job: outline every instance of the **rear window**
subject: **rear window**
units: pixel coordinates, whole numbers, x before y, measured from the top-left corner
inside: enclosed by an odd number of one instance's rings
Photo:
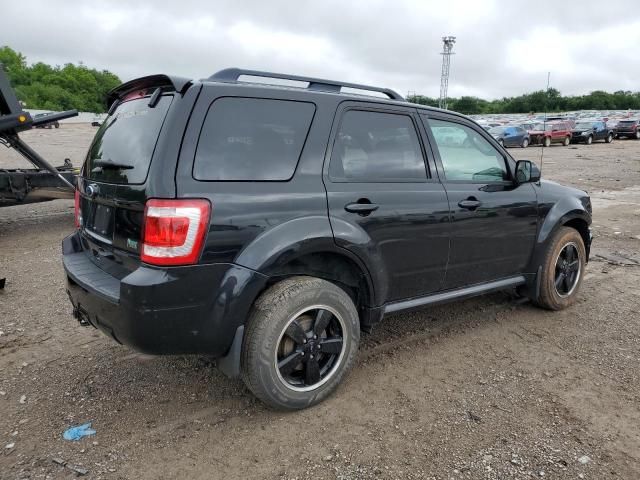
[[[197,147],[194,164],[193,175],[195,179],[207,181],[287,181],[293,176],[315,112],[315,107],[313,103],[282,100],[230,97],[217,99],[210,107],[204,122]]]
[[[618,125],[623,126],[631,126],[635,125],[637,121],[633,120],[631,121],[620,121],[618,124]]]
[[[425,181],[427,177],[425,164],[413,121],[409,115],[368,111],[350,110],[344,114],[334,145],[329,171],[331,180],[353,182],[416,182]]]
[[[85,176],[91,179],[110,183],[133,184],[139,184],[145,181],[161,128],[173,98],[170,94],[161,97],[154,108],[148,107],[149,97],[126,101],[121,104],[104,122],[98,131],[89,150],[85,166]]]

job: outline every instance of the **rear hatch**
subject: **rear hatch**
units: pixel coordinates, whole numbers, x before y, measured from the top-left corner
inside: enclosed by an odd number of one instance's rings
[[[123,277],[139,264],[144,208],[148,195],[146,183],[161,129],[174,98],[171,94],[161,94],[159,88],[136,91],[128,94],[113,106],[108,116],[98,131],[90,147],[79,181],[79,211],[81,215],[81,231],[95,263],[119,278]]]
[[[635,125],[636,127],[636,122],[634,121],[620,121],[617,125],[617,130],[620,131],[634,131]]]

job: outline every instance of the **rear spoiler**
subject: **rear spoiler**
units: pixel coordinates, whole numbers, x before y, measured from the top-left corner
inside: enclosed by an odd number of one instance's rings
[[[129,94],[138,90],[142,90],[158,88],[176,92],[182,94],[191,86],[192,80],[186,78],[157,74],[138,78],[124,83],[107,93],[107,107],[110,111],[114,103],[125,97]]]
[[[74,110],[46,115],[34,120],[28,112],[24,111],[18,100],[1,63],[0,64],[0,144],[4,144],[14,149],[39,169],[45,169],[60,179],[66,187],[74,189],[73,184],[63,176],[60,172],[19,137],[18,133],[37,126],[77,116],[78,112]]]

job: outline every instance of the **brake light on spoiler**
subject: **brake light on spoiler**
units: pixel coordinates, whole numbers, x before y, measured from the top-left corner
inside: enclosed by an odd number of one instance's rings
[[[143,242],[141,250],[141,260],[146,263],[159,266],[174,265],[185,265],[197,263],[200,256],[208,228],[211,211],[211,204],[205,199],[149,199],[145,206],[143,233]]]

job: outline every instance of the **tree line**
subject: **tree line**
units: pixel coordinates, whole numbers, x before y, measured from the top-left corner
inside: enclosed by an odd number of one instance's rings
[[[0,59],[19,98],[27,108],[59,111],[73,109],[81,111],[101,113],[105,111],[105,96],[107,92],[121,83],[120,79],[114,74],[106,70],[99,71],[85,66],[68,63],[63,66],[51,66],[41,62],[28,65],[26,57],[8,46],[0,47]],[[542,90],[517,96],[493,100],[487,100],[471,96],[448,99],[448,109],[466,114],[552,112],[582,110],[613,110],[640,109],[640,92],[618,91],[611,93],[603,91],[594,91],[586,95],[578,96],[562,96],[558,90],[551,88],[546,91]],[[438,99],[420,95],[408,96],[409,101],[425,105],[438,106]]]
[[[640,92],[622,91],[617,91],[613,93],[598,90],[585,95],[577,96],[564,96],[556,89],[550,87],[547,91],[541,90],[513,97],[506,97],[494,100],[487,100],[471,96],[463,96],[459,98],[448,98],[448,109],[466,114],[519,113],[542,112],[555,112],[585,110],[640,110]],[[419,95],[408,96],[410,102],[438,107],[438,99]]]
[[[0,63],[2,63],[19,100],[23,102],[25,108],[59,111],[75,109],[79,111],[101,113],[105,111],[105,97],[107,92],[121,83],[120,79],[114,74],[106,70],[99,71],[85,66],[68,63],[63,66],[51,66],[41,62],[28,65],[26,57],[8,46],[0,47]]]

